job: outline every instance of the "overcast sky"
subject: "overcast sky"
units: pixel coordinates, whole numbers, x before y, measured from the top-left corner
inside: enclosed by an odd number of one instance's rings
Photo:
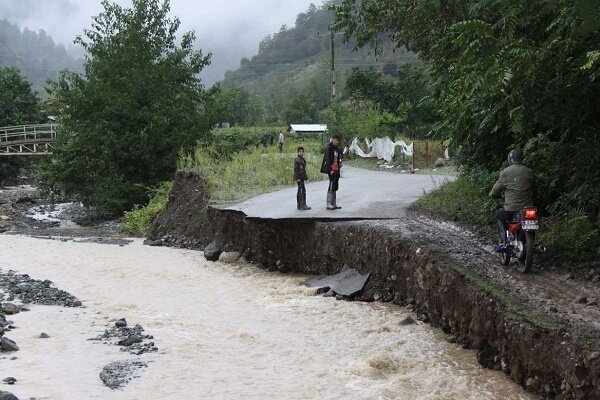
[[[311,2],[320,7],[322,0],[171,0],[171,16],[181,19],[181,31],[195,30],[197,37],[196,46],[201,48],[205,53],[213,52],[213,64],[203,75],[208,84],[222,78],[225,70],[238,68],[240,57],[256,55],[260,40],[267,35],[278,31],[282,24],[290,26],[294,24],[297,14],[307,10]],[[82,33],[84,28],[90,27],[91,17],[98,14],[102,9],[100,0],[0,0],[0,19],[7,19],[21,27],[36,31],[43,28],[57,43],[63,43],[68,49],[75,36]],[[131,0],[116,0],[120,4],[126,6],[131,4]]]

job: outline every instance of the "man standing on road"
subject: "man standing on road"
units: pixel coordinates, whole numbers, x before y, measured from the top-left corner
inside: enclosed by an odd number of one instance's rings
[[[298,183],[297,200],[297,210],[309,210],[312,208],[306,205],[306,193],[305,182],[308,178],[306,170],[306,162],[304,158],[304,148],[300,146],[297,149],[297,156],[294,162],[294,180]]]
[[[512,219],[515,213],[527,206],[533,206],[533,198],[535,194],[535,183],[533,170],[523,165],[523,158],[521,153],[518,149],[514,149],[508,155],[508,167],[501,171],[498,181],[494,185],[489,194],[490,197],[500,197],[504,192],[504,207],[499,210],[497,214],[497,221],[500,238],[500,244],[495,251],[502,252],[506,249],[506,239],[507,221]]]
[[[283,147],[284,141],[285,141],[284,136],[281,130],[279,132],[278,141],[279,145],[279,149],[280,153],[283,151]]]
[[[321,172],[327,174],[329,178],[329,185],[327,194],[326,209],[331,210],[340,209],[341,207],[337,206],[336,195],[339,185],[340,172],[342,165],[342,156],[338,146],[341,140],[340,136],[336,134],[333,136],[332,140],[326,148],[321,168]]]

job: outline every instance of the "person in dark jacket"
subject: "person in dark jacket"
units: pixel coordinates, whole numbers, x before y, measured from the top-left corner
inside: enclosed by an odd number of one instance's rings
[[[306,194],[305,181],[309,179],[306,170],[306,161],[304,158],[304,147],[297,147],[297,156],[294,161],[294,179],[297,183],[298,187],[297,196],[297,210],[309,210],[312,208],[306,205]]]
[[[326,148],[321,168],[321,172],[327,174],[329,178],[329,185],[327,194],[326,209],[331,210],[340,209],[341,207],[337,205],[336,195],[339,185],[340,172],[342,165],[342,154],[338,146],[341,140],[340,136],[336,134],[333,137],[330,143]]]
[[[535,194],[535,182],[533,170],[523,165],[523,158],[521,153],[518,149],[514,149],[508,155],[508,160],[509,166],[501,171],[498,181],[494,185],[489,194],[490,197],[500,197],[504,192],[504,207],[499,210],[497,214],[497,222],[501,242],[496,251],[503,251],[506,247],[506,238],[507,222],[513,218],[515,214],[525,207],[534,205],[533,198]]]

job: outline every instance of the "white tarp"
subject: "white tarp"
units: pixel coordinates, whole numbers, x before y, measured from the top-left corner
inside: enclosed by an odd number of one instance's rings
[[[358,143],[358,138],[354,138],[349,147],[349,151],[353,152],[362,157],[369,158],[375,157],[386,160],[387,162],[391,162],[394,156],[395,149],[398,145],[405,155],[409,156],[413,156],[413,144],[407,145],[404,141],[400,140],[394,142],[388,137],[383,138],[376,138],[371,142],[367,139],[365,139],[366,145],[370,150],[367,154],[361,149]]]

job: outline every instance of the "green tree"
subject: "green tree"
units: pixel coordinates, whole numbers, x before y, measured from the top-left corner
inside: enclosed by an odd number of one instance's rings
[[[171,178],[176,166],[177,154],[183,148],[191,149],[197,141],[206,138],[213,122],[205,113],[207,94],[197,75],[209,62],[209,57],[193,49],[194,33],[189,31],[180,36],[180,44],[176,44],[176,36],[180,23],[178,18],[169,19],[169,0],[133,0],[131,8],[125,8],[105,0],[102,4],[104,11],[94,18],[91,28],[76,40],[86,51],[83,74],[64,71],[50,89],[60,110],[61,127],[60,140],[55,150],[55,161],[48,172],[61,190],[79,196],[84,204],[104,213],[119,213],[135,204],[147,201],[147,188]]]
[[[263,109],[261,101],[256,96],[251,94],[240,86],[236,86],[228,88],[219,88],[216,97],[215,105],[216,109],[215,111],[220,122],[229,122],[234,125],[241,125],[246,126],[253,125],[257,125],[261,123],[263,119]]]
[[[346,83],[346,91],[349,97],[357,100],[373,102],[383,114],[389,117],[396,115],[396,118],[388,119],[388,124],[396,131],[402,132],[411,137],[424,137],[430,130],[432,125],[435,120],[433,108],[428,100],[431,94],[431,90],[427,74],[422,66],[403,65],[391,76],[385,76],[373,67],[365,69],[353,68],[352,73]]]
[[[0,69],[0,126],[4,126],[39,123],[43,121],[43,116],[40,110],[40,104],[36,94],[31,89],[31,83],[22,77],[19,70],[14,67],[5,67]]]
[[[318,105],[316,96],[311,90],[296,90],[291,96],[284,108],[283,115],[284,119],[287,124],[298,123],[314,123],[318,121]]]
[[[33,124],[43,122],[44,117],[41,111],[40,103],[36,95],[31,88],[31,83],[22,77],[19,70],[14,67],[5,67],[0,69],[0,126],[8,126],[26,124]],[[24,157],[7,157],[0,159],[0,183],[7,178],[16,176],[20,169],[28,165],[28,161],[21,159]]]

